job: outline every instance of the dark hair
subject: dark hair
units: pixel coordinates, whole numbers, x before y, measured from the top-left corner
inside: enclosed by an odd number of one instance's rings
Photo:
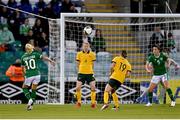
[[[8,5],[10,5],[12,3],[11,0],[8,0],[7,6]],[[14,3],[16,3],[16,0],[14,0]]]
[[[153,45],[153,47],[155,47],[160,51],[161,50],[160,46],[156,44],[157,45]]]
[[[126,50],[122,50],[121,55],[122,57],[126,58],[127,57],[127,53]]]
[[[23,4],[30,4],[29,0],[21,0],[20,3]]]
[[[34,23],[34,26],[38,26],[37,25],[38,20],[41,22],[40,27],[42,23],[41,19],[37,18]]]
[[[168,37],[172,37],[173,35],[170,31],[168,34]]]
[[[97,37],[97,33],[99,30],[100,34],[100,38],[102,38],[102,30],[100,29],[96,29],[95,34],[96,38]]]

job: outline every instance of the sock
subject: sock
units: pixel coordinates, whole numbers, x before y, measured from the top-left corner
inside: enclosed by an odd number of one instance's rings
[[[81,91],[76,91],[77,101],[77,102],[81,103]]]
[[[32,90],[31,95],[33,101],[35,102],[36,96],[36,90]]]
[[[25,95],[28,100],[31,99],[31,96],[28,88],[23,88],[23,91]]]
[[[91,104],[95,104],[96,100],[96,94],[95,90],[93,91],[91,91]]]
[[[153,93],[151,92],[148,93],[149,102],[152,103]]]
[[[171,101],[175,101],[173,95],[172,91],[169,87],[166,91],[167,91],[169,96],[171,100]]]
[[[108,104],[109,97],[109,93],[105,91],[104,94],[104,104]]]
[[[115,91],[112,95],[113,101],[116,108],[119,107],[119,102],[118,97]]]

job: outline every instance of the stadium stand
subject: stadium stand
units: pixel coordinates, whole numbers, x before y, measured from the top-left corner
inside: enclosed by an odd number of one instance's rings
[[[9,30],[9,32],[12,32],[14,36],[15,40],[12,47],[16,49],[14,54],[12,50],[8,50],[6,45],[5,47],[2,40],[0,36],[0,58],[1,62],[0,69],[1,81],[9,81],[8,77],[5,76],[5,72],[12,63],[14,63],[14,60],[20,58],[24,53],[24,45],[29,42],[33,43],[34,44],[36,49],[44,53],[42,54],[48,55],[49,33],[48,23],[47,20],[42,19],[22,13],[18,11],[12,10],[5,7],[0,6],[0,30],[2,30],[4,26],[8,26]],[[31,13],[44,16],[48,18],[58,18],[60,17],[60,13],[64,11],[62,10],[65,9],[67,10],[63,12],[80,12],[81,11],[82,1],[80,0],[63,0],[61,3],[61,0],[53,1],[55,0],[41,0],[37,1],[31,0],[0,0],[0,5],[6,5],[10,7],[15,8]],[[38,64],[42,75],[41,79],[44,81],[47,81],[48,66],[45,62],[41,62]],[[70,57],[76,54],[75,50],[77,50],[77,46],[76,42],[72,41],[67,41],[66,44],[70,46],[68,47],[72,50],[65,54],[67,58],[70,53]],[[74,65],[76,64],[71,61],[67,61],[67,66],[76,66]],[[76,74],[76,67],[73,68],[75,68],[70,74]],[[67,5],[63,3],[67,3],[66,2],[71,4]],[[75,59],[74,57],[73,60]],[[66,73],[69,74],[68,72]]]

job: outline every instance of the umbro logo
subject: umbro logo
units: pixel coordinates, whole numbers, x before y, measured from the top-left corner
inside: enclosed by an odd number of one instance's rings
[[[116,92],[118,96],[118,98],[123,98],[128,96],[137,92],[136,90],[129,87],[125,85],[120,85],[122,86],[118,89],[117,90]]]
[[[8,98],[11,98],[17,95],[22,93],[22,89],[21,88],[10,83],[6,83],[8,84],[5,84],[1,86],[0,85],[0,90],[2,95]]]
[[[43,98],[47,98],[48,96],[48,92],[49,92],[59,93],[59,90],[53,86],[49,85],[45,83],[42,84],[37,87],[37,95]],[[49,91],[48,89],[49,86]]]

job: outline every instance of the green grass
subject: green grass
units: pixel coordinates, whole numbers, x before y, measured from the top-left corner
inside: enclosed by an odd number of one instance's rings
[[[141,119],[176,119],[180,118],[180,105],[176,105],[176,107],[170,107],[167,105],[154,105],[151,107],[146,107],[143,105],[134,104],[132,105],[121,105],[119,110],[115,111],[111,110],[111,105],[107,110],[101,111],[100,112],[101,105],[99,105],[96,109],[92,109],[91,110],[90,105],[82,105],[82,107],[78,109],[73,106],[75,105],[34,105],[34,109],[31,111],[27,111],[26,109],[26,105],[21,104],[23,105],[0,105],[0,119],[29,119],[33,118],[40,119],[76,119],[109,119],[118,118]]]

